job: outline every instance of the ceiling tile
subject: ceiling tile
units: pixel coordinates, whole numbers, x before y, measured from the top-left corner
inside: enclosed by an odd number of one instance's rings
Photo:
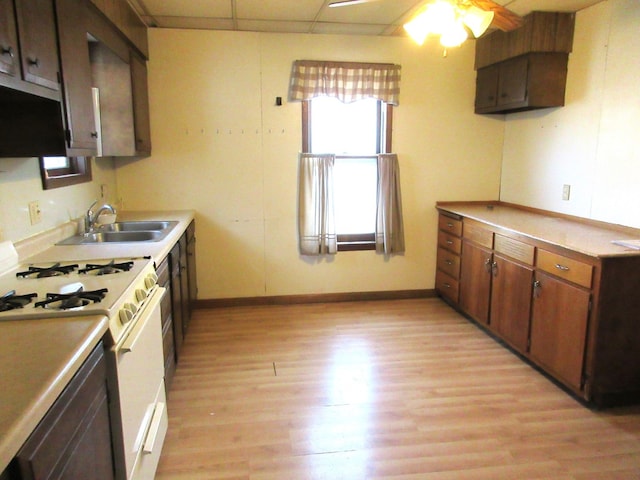
[[[275,21],[253,20],[245,20],[239,19],[237,22],[238,29],[244,31],[266,32],[279,33],[309,33],[313,24],[312,22],[294,21]]]
[[[201,18],[196,17],[158,16],[154,16],[155,25],[160,28],[171,28],[194,29],[221,30],[234,30],[235,26],[233,20],[229,19]]]
[[[236,0],[236,14],[239,19],[272,20],[313,21],[318,13],[322,8],[324,4],[324,0],[298,0],[294,1],[288,0]]]
[[[232,18],[232,4],[231,0],[137,0],[137,2],[149,15],[154,16],[198,17],[209,18]]]

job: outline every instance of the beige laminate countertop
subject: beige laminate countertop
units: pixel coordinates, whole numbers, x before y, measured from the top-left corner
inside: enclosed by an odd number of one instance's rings
[[[21,447],[107,330],[107,317],[92,316],[50,320],[21,320],[0,322],[0,393],[0,472],[5,468]]]
[[[154,261],[159,262],[167,255],[194,218],[194,210],[182,210],[178,211],[142,211],[118,212],[117,221],[165,220],[172,221],[178,221],[178,225],[160,242],[103,243],[76,245],[54,245],[56,241],[63,240],[64,236],[49,242],[46,249],[36,245],[33,249],[38,253],[30,254],[28,247],[23,246],[24,255],[20,255],[21,261],[31,263],[57,261],[62,259],[83,261],[81,260],[105,259],[150,256]]]
[[[570,249],[594,257],[610,257],[636,255],[640,255],[640,250],[625,247],[614,244],[613,240],[640,240],[640,230],[613,225],[608,229],[606,225],[598,226],[569,219],[534,212],[512,206],[487,203],[487,204],[448,202],[438,202],[437,208],[519,234],[557,246]]]

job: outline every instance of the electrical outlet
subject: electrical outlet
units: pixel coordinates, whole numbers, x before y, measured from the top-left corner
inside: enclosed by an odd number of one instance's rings
[[[570,200],[570,192],[571,186],[567,184],[564,184],[563,187],[562,194],[562,198],[565,202],[566,201]]]
[[[30,221],[31,225],[35,225],[41,221],[41,212],[38,201],[33,201],[29,203],[28,208],[29,206],[29,211]]]

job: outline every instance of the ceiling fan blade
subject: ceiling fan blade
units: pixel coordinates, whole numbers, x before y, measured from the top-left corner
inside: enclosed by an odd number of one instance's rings
[[[338,0],[336,1],[330,2],[328,6],[333,8],[334,7],[338,7],[349,6],[366,3],[370,3],[379,0]]]
[[[510,31],[519,28],[523,23],[523,18],[491,0],[469,0],[469,3],[483,10],[494,12],[494,17],[491,25],[503,31]]]

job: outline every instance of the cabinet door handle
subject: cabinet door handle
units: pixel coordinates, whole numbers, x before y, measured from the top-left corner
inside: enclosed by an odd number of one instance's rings
[[[38,58],[37,57],[35,58],[28,58],[27,63],[28,61],[29,66],[36,67],[34,68],[38,68],[40,67],[40,63]]]
[[[497,277],[498,273],[498,266],[497,262],[494,261],[491,266],[492,273],[494,277]]]
[[[485,269],[488,272],[486,273],[491,273],[492,269],[492,263],[491,258],[487,258],[484,263]]]
[[[90,135],[92,138],[96,138],[97,140],[98,136],[98,132],[96,131],[92,131],[90,134]]]
[[[2,51],[2,55],[7,55],[12,58],[14,57],[14,51],[12,47],[10,46],[2,46],[1,53]]]
[[[540,296],[542,285],[540,281],[537,280],[533,282],[533,290],[534,298],[538,298]]]
[[[565,272],[570,270],[571,269],[567,266],[562,265],[560,264],[556,264],[555,267],[559,270]]]

